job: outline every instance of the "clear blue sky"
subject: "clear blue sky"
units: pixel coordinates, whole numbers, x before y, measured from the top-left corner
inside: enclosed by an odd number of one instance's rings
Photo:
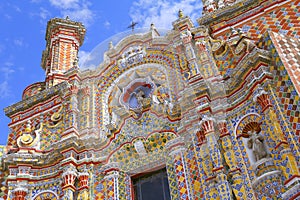
[[[133,21],[138,22],[137,27],[149,27],[152,22],[158,27],[165,28],[171,28],[172,21],[176,20],[178,10],[182,9],[185,14],[189,15],[195,23],[195,19],[201,16],[202,8],[202,0],[131,0],[120,0],[116,1],[100,0],[24,0],[17,1],[9,0],[1,0],[0,3],[0,144],[6,144],[7,136],[9,133],[9,129],[7,125],[11,120],[5,116],[3,109],[8,106],[21,100],[23,90],[29,85],[36,82],[45,81],[44,72],[40,66],[41,56],[46,44],[45,39],[45,32],[48,19],[56,17],[64,17],[69,16],[71,20],[80,21],[85,24],[87,31],[84,43],[80,50],[80,56],[83,57],[87,55],[102,41],[120,32],[126,31],[129,24]]]

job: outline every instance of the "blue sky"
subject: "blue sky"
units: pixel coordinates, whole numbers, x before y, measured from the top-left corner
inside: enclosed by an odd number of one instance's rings
[[[87,31],[84,43],[80,50],[80,59],[83,60],[98,44],[116,34],[122,32],[127,31],[127,26],[133,21],[138,22],[137,28],[142,27],[149,27],[152,22],[159,28],[171,28],[171,24],[177,17],[177,13],[179,9],[183,10],[185,14],[190,16],[194,22],[197,18],[201,16],[202,8],[202,4],[201,0],[122,0],[115,1],[101,0],[6,0],[1,0],[0,3],[0,104],[0,144],[6,144],[7,136],[9,132],[7,124],[11,121],[4,113],[4,108],[21,100],[23,90],[29,85],[36,82],[44,81],[45,77],[44,72],[40,66],[42,52],[45,48],[45,32],[48,19],[56,17],[64,17],[69,16],[71,20],[83,22],[86,27]]]

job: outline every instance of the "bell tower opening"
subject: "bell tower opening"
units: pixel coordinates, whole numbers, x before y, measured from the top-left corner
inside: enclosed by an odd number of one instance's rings
[[[169,187],[167,175],[166,170],[164,167],[163,169],[156,171],[148,173],[145,173],[136,177],[132,178],[134,190],[134,200],[151,200],[155,199],[166,200],[171,200]]]

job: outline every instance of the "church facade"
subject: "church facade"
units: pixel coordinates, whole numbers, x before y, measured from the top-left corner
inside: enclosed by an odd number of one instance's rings
[[[299,143],[300,127],[300,0],[203,0],[203,15],[197,21],[198,25],[194,25],[189,17],[179,10],[177,21],[172,22],[173,28],[162,36],[152,23],[148,32],[140,34],[133,33],[115,44],[111,43],[104,54],[97,56],[105,58],[93,69],[83,70],[78,67],[78,51],[84,40],[85,28],[81,23],[66,19],[52,19],[48,22],[46,34],[46,47],[43,52],[41,65],[46,74],[45,81],[32,84],[25,89],[21,101],[6,108],[5,113],[11,120],[7,145],[0,148],[0,176],[1,184],[0,198],[16,200],[31,199],[37,200],[62,199],[138,200],[157,199],[167,200],[228,199],[300,199],[300,147]]]

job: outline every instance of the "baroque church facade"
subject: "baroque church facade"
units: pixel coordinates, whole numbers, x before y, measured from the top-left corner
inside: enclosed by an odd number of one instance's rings
[[[85,28],[82,23],[66,19],[52,19],[48,22],[46,34],[46,47],[43,52],[41,65],[46,74],[45,81],[32,84],[25,89],[21,101],[6,108],[5,113],[11,119],[7,145],[1,148],[0,163],[1,197],[5,199],[20,200],[30,199],[39,200],[59,199],[142,200],[154,199],[169,200],[226,199],[300,199],[300,144],[300,99],[300,0],[203,0],[203,15],[197,21],[198,25],[194,25],[189,17],[179,10],[178,19],[172,23],[173,29],[162,36],[152,23],[150,30],[140,34],[133,33],[115,44],[110,44],[104,54],[97,56],[105,58],[93,69],[83,70],[78,67],[78,51],[84,40]]]

